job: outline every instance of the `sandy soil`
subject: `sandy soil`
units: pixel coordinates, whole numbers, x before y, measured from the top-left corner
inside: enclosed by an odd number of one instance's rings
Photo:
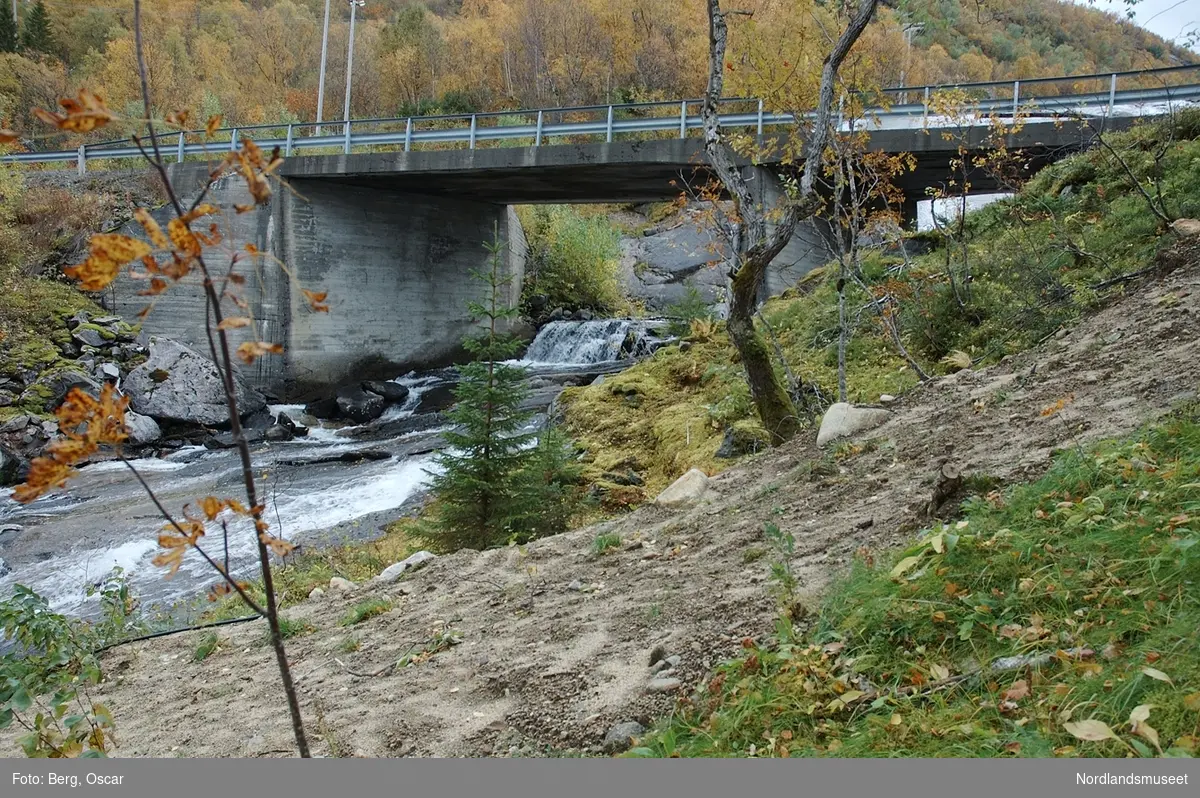
[[[944,377],[902,399],[892,420],[866,435],[874,444],[840,459],[816,449],[813,433],[713,478],[703,503],[682,512],[647,506],[620,519],[516,548],[442,557],[397,585],[328,594],[288,610],[291,617],[311,622],[317,631],[287,643],[314,749],[323,755],[396,756],[530,755],[593,751],[614,722],[658,718],[747,637],[768,633],[775,613],[762,525],[771,520],[797,536],[795,567],[810,605],[858,549],[881,552],[908,539],[928,522],[924,514],[941,464],[949,458],[966,472],[1009,482],[1039,475],[1054,449],[1124,433],[1195,394],[1200,367],[1196,314],[1200,307],[1200,270],[1194,262],[1028,352],[991,368]],[[261,622],[222,628],[223,648],[201,663],[191,661],[200,631],[119,647],[104,657],[107,682],[99,692],[117,719],[120,756],[286,756],[293,752],[287,713]],[[375,676],[360,676],[393,662],[440,630],[451,630],[461,642],[416,664]],[[669,676],[682,681],[676,690],[648,693],[650,651],[660,644],[682,661]],[[338,621],[353,603],[374,596],[389,597],[394,609],[349,630]],[[591,553],[592,541],[603,532],[621,535],[621,547],[598,556]],[[1042,418],[1042,409],[1073,396],[1062,413]],[[360,649],[343,654],[342,643],[353,635]]]

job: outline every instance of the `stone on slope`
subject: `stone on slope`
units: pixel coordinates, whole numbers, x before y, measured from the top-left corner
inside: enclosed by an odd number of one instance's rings
[[[866,430],[879,426],[891,418],[891,412],[884,409],[856,407],[848,403],[841,402],[831,405],[822,420],[817,439],[818,447],[838,439],[849,437]]]
[[[168,338],[156,338],[151,341],[148,360],[128,374],[123,389],[130,398],[133,410],[159,420],[206,425],[217,425],[229,422],[224,389],[216,366],[213,362],[186,346]],[[246,384],[240,375],[235,375],[235,394],[240,412],[245,416],[266,406],[265,398]]]
[[[437,556],[424,550],[415,553],[404,560],[390,565],[377,576],[374,581],[383,584],[395,583],[404,573],[421,568]]]
[[[638,738],[645,732],[645,728],[639,723],[635,721],[628,721],[616,724],[609,729],[602,742],[603,751],[611,754],[620,753],[630,748],[634,738]]]
[[[668,487],[655,500],[655,504],[662,507],[676,507],[694,503],[700,499],[707,490],[708,478],[706,474],[698,469],[691,469]]]

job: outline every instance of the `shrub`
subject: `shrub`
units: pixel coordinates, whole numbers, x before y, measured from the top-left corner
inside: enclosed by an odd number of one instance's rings
[[[538,206],[521,214],[528,245],[526,273],[522,294],[526,308],[533,297],[540,297],[546,308],[587,309],[610,315],[627,312],[629,304],[622,287],[619,268],[620,232],[603,216],[586,217],[570,206]]]

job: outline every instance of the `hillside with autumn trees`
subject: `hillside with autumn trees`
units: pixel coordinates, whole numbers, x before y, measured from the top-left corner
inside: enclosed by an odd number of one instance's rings
[[[361,118],[661,99],[699,95],[705,73],[707,35],[703,4],[668,0],[429,0],[370,0],[360,12],[356,33],[352,115]],[[1173,66],[1193,60],[1193,55],[1116,16],[1071,3],[1042,0],[896,0],[886,3],[856,49],[855,80],[881,86],[1012,79]],[[315,120],[324,2],[313,0],[159,0],[144,10],[149,79],[160,112],[187,107],[202,119],[218,113],[231,125]],[[49,106],[83,86],[101,89],[113,109],[137,119],[140,101],[129,0],[22,0],[20,32],[0,38],[0,114],[7,126],[28,134],[35,131],[28,109]],[[731,45],[727,93],[769,94],[773,87],[789,81],[828,34],[819,16],[797,13],[789,0],[748,0],[740,5],[754,15],[736,28]],[[333,5],[326,79],[325,118],[339,118],[343,103],[349,15],[345,2]],[[908,49],[902,27],[909,22],[922,25]],[[0,28],[12,29],[6,3]]]

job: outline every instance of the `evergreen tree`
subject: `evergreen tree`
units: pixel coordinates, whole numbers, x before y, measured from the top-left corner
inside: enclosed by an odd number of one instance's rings
[[[582,507],[584,500],[579,485],[583,469],[573,456],[573,448],[569,439],[558,428],[548,427],[538,436],[538,442],[525,469],[525,482],[524,486],[526,515],[521,524],[521,532],[517,537],[517,543],[567,530],[572,516]]]
[[[52,54],[55,50],[55,45],[51,29],[51,23],[49,14],[42,0],[38,0],[26,16],[24,27],[21,38],[22,49],[28,51]]]
[[[535,435],[524,430],[533,416],[519,407],[528,393],[524,369],[505,363],[520,351],[520,342],[499,330],[502,321],[514,317],[519,310],[506,304],[508,278],[501,274],[506,244],[498,238],[486,246],[490,255],[488,271],[476,274],[487,290],[483,302],[470,303],[471,316],[486,323],[484,335],[467,339],[463,345],[476,359],[460,368],[460,381],[455,390],[456,404],[446,413],[455,428],[443,435],[449,447],[435,458],[442,471],[432,478],[432,491],[438,502],[428,531],[429,536],[446,549],[472,548],[481,549],[505,543],[520,532],[529,510],[525,505],[528,466],[536,450],[531,448]]]
[[[0,2],[0,38],[0,52],[15,52],[17,48],[17,40],[18,40],[16,23],[11,10],[11,6],[6,2]]]

